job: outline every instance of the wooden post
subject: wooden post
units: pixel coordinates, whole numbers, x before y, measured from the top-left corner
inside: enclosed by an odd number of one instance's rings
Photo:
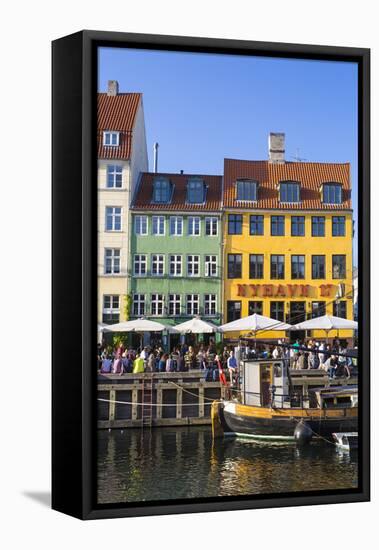
[[[182,417],[182,398],[183,392],[182,388],[177,388],[176,401],[176,417],[177,419],[181,419]]]
[[[132,420],[137,420],[138,416],[138,404],[137,406],[138,398],[138,388],[139,387],[135,386],[132,391]]]
[[[204,416],[204,387],[202,384],[199,388],[199,410],[198,414],[199,418],[203,418]]]
[[[162,408],[163,394],[162,396],[163,391],[159,382],[156,387],[157,388],[156,399],[157,408],[156,409],[156,416],[157,420],[162,418]]]
[[[116,402],[115,404],[116,396],[116,391],[114,390],[110,390],[109,395],[109,401],[110,399],[109,406],[109,421],[111,422],[115,420],[115,412]]]

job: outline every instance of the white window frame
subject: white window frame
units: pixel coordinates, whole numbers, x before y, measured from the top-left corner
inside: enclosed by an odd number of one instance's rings
[[[108,232],[121,232],[122,230],[122,220],[123,208],[120,206],[106,206],[105,209],[105,231]],[[112,222],[112,227],[110,230],[108,227],[108,210],[112,210],[111,214],[110,215]],[[116,220],[119,216],[120,222],[120,229],[115,229],[115,224]],[[120,209],[120,213],[116,213],[114,209]]]
[[[201,235],[201,218],[198,216],[191,216],[189,217],[188,218],[188,235],[196,237]],[[194,232],[194,229],[198,228],[198,232]]]
[[[133,273],[135,277],[146,277],[147,273],[147,254],[134,254],[133,261]],[[144,273],[141,273],[142,269],[141,268],[144,264]],[[139,266],[137,271],[136,267],[137,266],[137,264]]]
[[[120,142],[119,138],[120,136],[120,132],[116,131],[104,131],[103,134],[103,146],[110,147],[118,147]],[[107,137],[111,138],[109,139],[110,143],[107,143]],[[116,139],[114,141],[113,137],[114,138]]]
[[[162,216],[158,215],[156,216],[152,216],[152,235],[157,236],[164,236],[165,234],[165,216]],[[154,231],[157,230],[157,232]]]
[[[121,275],[121,248],[108,248],[108,247],[104,249],[104,275]],[[107,260],[110,260],[110,272],[107,271]],[[115,271],[115,263],[118,259],[118,271]],[[108,255],[108,251],[110,254]]]
[[[205,262],[204,264],[205,268],[205,272],[204,270],[205,277],[217,277],[217,255],[207,255],[209,254],[205,255]]]
[[[133,295],[133,316],[135,316],[140,317],[145,315],[146,311],[146,295],[144,294],[136,293],[134,294]],[[137,306],[135,309],[135,305]]]
[[[112,315],[114,314],[119,316],[120,314],[120,295],[107,294],[103,294],[103,305],[102,312],[103,316],[106,315]],[[109,303],[110,301],[109,307],[105,307],[105,304],[106,298],[110,298]],[[115,304],[116,300],[117,302],[117,307]]]
[[[151,315],[160,317],[164,316],[165,310],[165,298],[164,294],[160,293],[154,293],[152,294],[151,295]],[[162,309],[162,313],[154,312],[153,310],[153,306],[159,307],[157,306],[161,305]],[[153,300],[153,297],[161,297],[161,299]]]
[[[218,234],[218,218],[215,216],[205,217],[205,235],[208,236],[217,236]],[[207,226],[209,223],[210,233],[207,233]]]
[[[186,314],[190,316],[199,315],[200,311],[200,303],[199,294],[187,294],[186,297]],[[197,311],[195,310],[195,306],[197,306]],[[190,310],[189,308],[190,305]]]
[[[182,255],[178,254],[170,254],[169,259],[169,275],[172,277],[177,277],[182,276],[183,272],[183,266]],[[172,274],[171,269],[173,265],[174,269]]]
[[[118,164],[107,164],[106,169],[106,189],[122,189],[123,187],[123,166]],[[116,185],[117,181],[117,176],[121,174],[121,185]],[[109,180],[110,176],[112,179],[112,185],[109,185]]]
[[[170,216],[169,221],[169,232],[170,236],[183,236],[183,217],[181,216]],[[180,232],[178,231],[179,221],[180,219]],[[174,226],[174,231],[172,231],[172,222]]]
[[[134,231],[135,235],[142,236],[147,236],[148,234],[148,227],[149,225],[148,220],[148,216],[146,215],[136,215],[134,218]],[[145,232],[139,231],[137,231],[139,225],[139,227],[140,231],[142,228],[142,219],[144,219],[146,223],[146,230]]]
[[[188,255],[187,256],[187,276],[190,277],[200,277],[200,255],[192,254]],[[195,273],[194,274],[196,266],[197,268],[197,273]],[[190,268],[191,265],[191,270]]]
[[[160,277],[164,276],[165,272],[165,255],[163,254],[159,254],[153,253],[155,254],[151,254],[151,276],[156,277]],[[158,273],[160,265],[162,268],[162,273]],[[157,268],[157,273],[154,273],[154,266],[158,267]]]
[[[168,314],[171,316],[180,316],[181,314],[181,295],[176,293],[170,293],[168,296]],[[173,305],[174,307],[174,312],[170,312],[170,306]],[[172,300],[171,297],[175,297]]]
[[[213,317],[216,316],[217,312],[217,294],[213,293],[209,294],[205,294],[204,297],[204,315],[209,317]],[[212,304],[214,307],[214,312],[212,312]],[[208,311],[207,313],[207,309],[208,307]]]

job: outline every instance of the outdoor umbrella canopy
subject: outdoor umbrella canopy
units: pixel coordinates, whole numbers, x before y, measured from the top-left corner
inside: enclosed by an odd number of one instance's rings
[[[255,333],[259,331],[265,330],[284,331],[288,330],[292,328],[289,324],[267,317],[260,315],[255,313],[255,314],[227,323],[219,327],[221,332],[242,331],[251,331]]]
[[[328,331],[332,330],[357,329],[359,324],[355,321],[333,316],[329,315],[326,315],[318,317],[293,325],[292,330],[323,330]]]
[[[130,321],[127,321],[107,326],[107,331],[114,332],[137,332],[141,333],[146,332],[161,332],[166,330],[170,332],[177,332],[175,328],[167,326],[161,323],[141,318]]]
[[[175,326],[175,329],[182,334],[191,333],[197,334],[208,333],[214,333],[219,331],[219,327],[211,323],[205,321],[198,317],[195,317],[187,321],[179,324]]]

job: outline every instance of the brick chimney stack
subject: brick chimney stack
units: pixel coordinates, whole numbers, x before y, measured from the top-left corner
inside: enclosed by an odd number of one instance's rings
[[[119,92],[119,86],[118,81],[114,80],[109,80],[108,83],[108,90],[107,95],[110,96],[117,96]]]
[[[274,163],[281,164],[285,163],[285,133],[269,133],[269,162]]]

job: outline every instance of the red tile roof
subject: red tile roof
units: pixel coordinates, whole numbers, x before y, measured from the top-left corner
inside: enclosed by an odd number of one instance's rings
[[[210,175],[189,174],[153,173],[143,173],[141,177],[140,183],[131,207],[135,210],[184,211],[217,211],[221,209],[222,189],[222,176]],[[174,187],[171,202],[164,204],[156,204],[152,203],[153,195],[153,187],[154,177],[161,176],[168,178]],[[187,192],[187,180],[192,177],[201,178],[207,187],[206,192],[206,199],[204,204],[192,204],[186,202]]]
[[[113,159],[122,159],[126,160],[130,158],[131,153],[132,133],[138,108],[142,99],[142,94],[138,93],[121,93],[115,96],[108,96],[107,93],[98,93],[97,116],[98,158]],[[108,130],[120,132],[120,142],[118,147],[103,146],[103,131]]]
[[[350,163],[341,164],[329,163],[295,162],[287,162],[283,164],[277,164],[266,161],[256,161],[224,159],[224,186],[223,201],[224,207],[243,208],[304,210],[338,210],[351,209]],[[244,178],[257,180],[259,184],[258,189],[258,200],[254,202],[236,200],[236,180]],[[300,203],[280,203],[277,186],[280,181],[295,181],[301,183],[300,198]],[[321,203],[320,185],[328,182],[342,183],[342,204],[334,205]]]

